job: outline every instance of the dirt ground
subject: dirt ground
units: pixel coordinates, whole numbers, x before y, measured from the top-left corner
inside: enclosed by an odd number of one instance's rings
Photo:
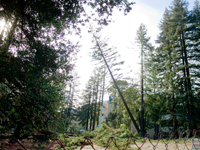
[[[178,144],[178,148],[177,148],[175,143],[172,142],[168,144],[168,150],[188,150],[188,149],[190,150],[191,148],[191,143],[188,142],[187,145],[187,147],[185,147],[185,144],[181,143],[182,144]],[[151,144],[151,143],[147,142],[142,146],[141,150],[154,150],[152,145]],[[165,144],[161,142],[156,146],[156,150],[166,150]],[[91,146],[90,145],[86,145],[82,150],[93,150]],[[105,148],[103,148],[94,144],[94,146],[95,150],[105,150]],[[135,145],[130,145],[131,149],[134,149],[135,150],[139,148]],[[142,143],[137,143],[139,147],[140,145],[141,147]],[[74,149],[76,150],[80,150],[81,147],[76,148],[78,149]],[[156,145],[156,143],[152,143],[154,145]],[[107,149],[109,150],[109,148]]]
[[[94,146],[95,150],[104,150],[106,149],[99,146],[94,143],[93,144],[93,148]],[[94,149],[90,146],[92,145],[87,145],[83,147],[82,150],[92,150]],[[74,150],[80,150],[81,147],[79,147]]]
[[[52,141],[44,142],[35,142],[32,140],[22,139],[24,140],[19,141],[29,150],[45,150],[51,145]],[[8,150],[8,149],[12,144],[13,143],[8,143],[9,140],[7,139],[0,139],[0,150]],[[18,144],[14,144],[16,145],[12,147],[11,150],[24,150],[24,148],[17,143]],[[51,150],[60,145],[56,144],[52,146],[51,149]]]
[[[176,145],[175,142],[170,142],[168,145],[168,150],[186,150],[191,149],[191,144],[189,141],[187,144],[187,148],[183,143]],[[141,150],[154,150],[152,144],[148,142],[147,142],[142,146]],[[166,147],[164,143],[163,142],[159,142],[155,148],[157,150],[166,150]],[[137,148],[137,146],[135,145],[131,145],[131,148]],[[142,145],[142,143],[138,143],[137,142],[138,146]],[[156,143],[153,143],[153,145],[156,145]],[[178,145],[178,149],[177,147]]]
[[[52,141],[46,142],[34,142],[33,140],[29,140],[23,139],[25,140],[21,140],[21,143],[29,150],[45,150],[51,145]],[[185,147],[185,144],[181,143],[182,144],[178,144],[178,148],[177,148],[175,143],[174,142],[170,142],[168,145],[168,150],[176,150],[174,149],[184,150],[191,149],[191,143],[189,142],[187,142],[187,147]],[[0,150],[8,150],[8,148],[13,144],[8,143],[8,139],[0,139]],[[154,150],[153,147],[150,142],[147,142],[142,146],[141,150]],[[163,142],[159,142],[157,146],[156,145],[156,150],[166,150],[165,144]],[[18,144],[16,144],[16,146],[11,149],[13,150],[25,150]],[[94,143],[94,145],[93,145],[96,150],[105,150],[105,148],[98,146]],[[93,150],[93,149],[90,145],[86,145],[82,150]],[[55,145],[51,147],[51,150],[56,149],[54,148],[60,146],[56,143]],[[137,149],[137,146],[135,145],[130,145],[131,149]],[[78,147],[78,148],[74,150],[80,150],[81,147]],[[139,146],[143,144],[141,143],[137,143]],[[154,145],[157,143],[153,143]]]

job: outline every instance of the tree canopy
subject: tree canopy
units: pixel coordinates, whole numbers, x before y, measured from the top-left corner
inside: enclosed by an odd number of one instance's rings
[[[60,116],[58,111],[63,104],[62,102],[64,95],[63,90],[68,81],[71,77],[70,72],[73,68],[73,58],[78,51],[79,46],[71,42],[68,36],[73,33],[81,35],[80,27],[91,20],[95,18],[95,14],[100,17],[96,20],[99,26],[107,25],[113,10],[116,7],[123,9],[125,14],[129,12],[132,4],[125,0],[115,1],[109,1],[63,0],[36,0],[32,1],[22,0],[2,0],[0,3],[0,20],[4,20],[5,24],[0,34],[0,91],[2,96],[0,98],[0,127],[6,130],[15,127],[15,137],[18,138],[22,131],[35,129],[38,130],[45,128]],[[91,11],[92,12],[87,12],[89,6]]]

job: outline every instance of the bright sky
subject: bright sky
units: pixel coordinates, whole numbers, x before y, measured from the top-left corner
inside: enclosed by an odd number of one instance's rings
[[[148,30],[147,34],[151,37],[151,42],[154,46],[156,38],[159,33],[158,25],[162,18],[166,7],[169,7],[173,0],[132,0],[137,3],[132,7],[132,11],[126,16],[123,15],[124,12],[114,11],[113,19],[115,22],[105,27],[101,33],[102,37],[106,37],[110,38],[109,42],[109,46],[112,47],[112,46],[116,47],[118,52],[121,56],[121,59],[125,61],[124,69],[128,70],[128,71],[132,70],[132,75],[130,76],[139,80],[140,67],[138,63],[140,62],[138,49],[137,45],[133,43],[135,39],[136,35],[136,31],[137,31],[141,23],[145,24]],[[94,64],[91,59],[88,53],[92,51],[91,49],[93,46],[91,42],[92,39],[90,34],[86,31],[89,29],[82,29],[82,38],[80,39],[80,43],[82,46],[78,55],[77,61],[75,69],[80,77],[80,90],[84,89],[85,85],[88,81],[91,75],[94,68]],[[189,10],[193,9],[194,1],[196,0],[188,0],[189,4]],[[0,21],[0,32],[4,24],[4,21]]]
[[[125,61],[125,65],[124,68],[131,70],[133,70],[131,76],[139,80],[140,67],[138,63],[140,62],[139,55],[139,51],[137,51],[138,48],[136,44],[131,44],[135,39],[136,35],[136,31],[137,31],[141,23],[145,24],[148,30],[147,34],[151,37],[151,43],[155,46],[155,41],[159,31],[158,27],[161,20],[164,14],[165,8],[168,8],[173,0],[132,0],[137,3],[132,7],[132,11],[125,17],[122,12],[115,11],[113,17],[115,22],[105,27],[101,33],[102,37],[106,37],[110,38],[109,43],[110,47],[117,47],[117,50],[121,56],[121,59]],[[81,89],[85,88],[85,85],[88,81],[91,75],[94,68],[94,64],[91,59],[88,53],[92,51],[91,49],[93,46],[91,42],[91,36],[87,32],[83,30],[83,35],[80,42],[82,45],[81,49],[78,55],[78,59],[76,65],[76,69],[80,78],[80,82],[81,84],[79,88]],[[194,1],[196,0],[188,0],[189,4],[189,10],[193,9]]]

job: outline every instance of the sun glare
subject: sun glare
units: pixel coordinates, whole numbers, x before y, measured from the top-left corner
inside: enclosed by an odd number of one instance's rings
[[[3,30],[5,23],[4,19],[0,20],[0,32]]]

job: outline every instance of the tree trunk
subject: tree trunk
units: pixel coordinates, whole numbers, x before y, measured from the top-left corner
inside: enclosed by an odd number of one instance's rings
[[[21,131],[22,130],[24,126],[23,123],[19,122],[15,130],[14,129],[14,133],[13,137],[16,139],[20,139],[21,141],[20,137]]]
[[[141,88],[141,133],[144,138],[145,133],[144,128],[144,104],[143,89],[143,44],[141,47],[141,84],[140,82],[141,86],[140,84]]]
[[[186,49],[185,40],[184,33],[182,30],[182,44],[184,56],[184,60],[186,65],[185,69],[186,71],[186,75],[187,79],[186,77],[187,90],[186,92],[188,96],[189,102],[189,107],[188,105],[189,109],[188,107],[189,111],[189,116],[192,117],[194,118],[192,118],[191,119],[191,128],[195,128],[195,119],[192,119],[195,118],[194,115],[194,111],[193,96],[192,91],[190,78],[190,74],[188,62],[188,58]]]
[[[98,116],[99,118],[100,117],[100,113],[101,101],[101,96],[102,94],[100,89],[99,100],[98,106],[99,104],[98,109]],[[100,123],[98,118],[97,119],[97,125],[101,124]]]
[[[90,116],[90,131],[92,129],[92,125],[93,115],[93,98],[91,101],[91,106],[90,111],[91,109]],[[90,95],[90,97],[91,97],[91,96]]]
[[[128,107],[126,102],[117,84],[115,80],[109,67],[102,51],[100,46],[99,45],[97,41],[96,42],[99,48],[101,54],[105,63],[110,74],[112,79],[113,79],[113,83],[114,82],[120,96],[122,100],[129,115],[134,125],[135,126],[138,133],[140,132],[140,130],[135,120],[130,111],[129,107]]]
[[[96,115],[97,111],[96,113],[97,106],[98,92],[98,86],[100,85],[97,84],[95,96],[95,105],[94,112],[93,125],[93,131],[95,128],[96,119]],[[98,119],[97,118],[97,120],[98,120]]]
[[[86,129],[86,130],[90,129],[88,127],[89,123],[90,113],[90,102],[91,96],[91,92],[90,90],[89,97],[89,102],[87,116]]]
[[[71,114],[71,106],[72,108],[71,102],[72,104],[71,99],[72,95],[71,94],[71,83],[70,85],[70,89],[68,99],[69,103],[68,101],[69,109],[68,107],[67,117],[69,118]]]
[[[93,99],[92,101],[91,107],[91,111],[90,116],[91,114],[90,119],[90,131],[92,128],[93,116]]]
[[[177,119],[175,113],[176,113],[175,108],[175,104],[173,104],[172,109],[172,116],[173,126],[173,130],[175,134],[175,138],[179,137],[178,136],[177,127],[178,127],[177,123]],[[174,97],[174,93],[172,96],[172,101],[174,102],[175,101]]]

